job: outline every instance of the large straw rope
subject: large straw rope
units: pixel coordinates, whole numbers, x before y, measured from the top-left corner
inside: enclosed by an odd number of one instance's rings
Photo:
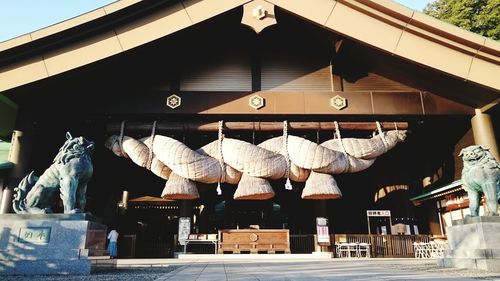
[[[217,141],[208,144],[197,151],[192,150],[177,140],[158,135],[155,139],[153,146],[154,155],[164,164],[181,176],[189,179],[206,183],[215,183],[219,181],[222,175],[219,159],[220,155]],[[226,168],[226,176],[230,175],[232,167],[239,171],[253,176],[276,179],[285,176],[287,164],[281,150],[277,148],[280,141],[280,136],[266,141],[256,146],[247,142],[228,138],[222,139],[222,153],[225,164],[231,168]],[[329,140],[319,145],[302,138],[294,136],[288,136],[288,144],[291,163],[301,169],[312,170],[324,173],[334,174],[358,171],[368,167],[373,163],[372,159],[360,159],[339,151],[338,139]],[[125,157],[133,157],[133,161],[143,167],[147,164],[147,154],[149,150],[144,143],[148,143],[148,138],[143,139],[142,143],[127,136],[123,137],[122,145],[125,152],[121,153],[116,145],[116,136],[111,136],[106,143],[108,148],[118,155],[124,154]],[[391,131],[386,134],[387,149],[394,147],[396,143],[402,140],[403,130],[396,133]],[[370,142],[382,142],[381,138],[373,137]],[[235,183],[237,175],[231,181],[225,180],[229,183]],[[371,147],[380,147],[380,144],[376,144]],[[380,155],[380,150],[376,154],[370,155]]]
[[[188,200],[195,199],[199,198],[199,194],[195,184],[193,181],[189,180],[178,175],[174,173],[171,173],[169,178],[165,185],[164,189],[161,195],[165,199],[177,200],[181,199],[184,200]]]
[[[214,158],[200,154],[191,149],[184,144],[174,139],[165,136],[157,135],[153,142],[153,151],[156,156],[175,173],[182,177],[193,180],[205,183],[217,183],[221,176],[221,168],[218,160]]]
[[[155,137],[154,130],[152,136],[139,141],[123,135],[124,122],[119,136],[111,136],[106,143],[106,147],[115,154],[122,157],[130,157],[132,161],[142,167],[147,167],[150,160],[150,169],[156,174],[164,178],[168,178],[172,170],[176,173],[175,178],[179,177],[205,183],[225,182],[233,184],[241,182],[242,172],[246,176],[242,186],[250,182],[259,182],[257,186],[264,186],[269,184],[262,181],[266,178],[276,179],[286,177],[288,168],[290,180],[303,181],[313,172],[332,174],[357,172],[365,169],[372,165],[376,157],[395,146],[397,142],[404,141],[405,131],[397,131],[381,132],[376,136],[370,139],[341,139],[339,134],[337,138],[325,142],[320,145],[299,137],[286,135],[286,142],[280,137],[270,139],[256,146],[250,143],[230,138],[221,138],[195,151],[178,141],[168,137],[159,135]],[[290,164],[289,169],[285,154],[289,154]],[[335,180],[324,178],[322,182]],[[315,174],[314,178],[323,177]],[[152,153],[149,148],[152,142]],[[285,148],[282,143],[287,143]]]

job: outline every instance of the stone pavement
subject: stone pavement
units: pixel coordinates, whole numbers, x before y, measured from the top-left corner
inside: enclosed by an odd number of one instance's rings
[[[445,269],[437,268],[435,260],[397,259],[332,259],[327,261],[323,260],[291,261],[271,261],[267,260],[247,261],[224,260],[212,261],[207,260],[191,261],[175,270],[161,277],[156,281],[174,280],[178,281],[189,280],[195,280],[199,281],[206,280],[313,280],[401,280],[438,280],[442,281],[489,280],[500,280],[500,274],[457,269]]]
[[[488,273],[483,271],[459,269],[438,268],[435,260],[409,259],[301,259],[290,260],[277,257],[273,259],[256,256],[245,259],[236,259],[232,255],[227,258],[223,257],[186,260],[178,259],[130,259],[104,260],[96,270],[91,275],[83,276],[54,275],[42,276],[25,276],[21,275],[13,276],[0,276],[1,281],[107,281],[170,281],[235,280],[351,280],[363,281],[382,280],[386,281],[399,280],[436,280],[443,281],[500,280],[500,273]]]

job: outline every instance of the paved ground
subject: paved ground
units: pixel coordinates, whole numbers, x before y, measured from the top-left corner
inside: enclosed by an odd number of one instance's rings
[[[302,261],[298,260],[276,261],[263,260],[257,261],[246,260],[242,261],[218,260],[219,261],[201,260],[188,261],[169,259],[165,259],[160,263],[155,259],[153,267],[120,267],[113,269],[100,269],[90,276],[0,276],[0,280],[8,281],[13,280],[33,281],[66,280],[82,281],[99,280],[121,280],[125,281],[154,280],[158,281],[173,280],[183,281],[204,280],[304,280],[356,280],[360,281],[377,280],[437,280],[444,281],[489,280],[500,280],[500,273],[488,273],[481,271],[454,269],[446,269],[436,268],[434,260],[396,259],[380,259],[358,260],[337,259],[327,260],[312,260]],[[144,260],[141,260],[142,266],[144,266]],[[128,266],[134,266],[130,262]]]

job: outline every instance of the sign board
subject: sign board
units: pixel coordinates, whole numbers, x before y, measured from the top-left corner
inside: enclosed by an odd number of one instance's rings
[[[371,234],[371,228],[370,217],[391,217],[391,211],[389,210],[367,210],[367,219],[368,233]],[[382,232],[386,231],[385,232],[386,235],[387,233],[387,229],[385,226],[384,229]],[[392,224],[391,221],[391,219],[389,219],[389,223]],[[378,229],[377,232],[379,232]]]
[[[370,217],[390,217],[391,215],[391,214],[390,210],[367,210],[367,216]]]
[[[405,234],[407,235],[411,235],[411,232],[410,225],[406,225],[405,230]]]
[[[318,244],[322,245],[323,246],[329,246],[330,244],[330,240],[328,226],[328,219],[323,217],[317,217],[316,220],[317,234],[317,238]]]
[[[381,234],[383,235],[387,235],[387,227],[385,226],[381,226]]]
[[[189,217],[181,217],[179,218],[178,235],[178,241],[180,245],[185,245],[190,233],[191,223],[191,218]]]
[[[51,231],[51,227],[21,227],[20,230],[18,238],[18,242],[24,243],[35,244],[48,244],[50,240]]]

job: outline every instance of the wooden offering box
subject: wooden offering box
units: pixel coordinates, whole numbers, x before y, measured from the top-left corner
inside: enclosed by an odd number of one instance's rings
[[[279,229],[267,229],[263,230],[253,229],[240,229],[236,230],[219,230],[219,239],[218,252],[219,254],[228,253],[243,253],[247,252],[252,253],[266,253],[273,254],[277,252],[290,253],[290,247],[289,230]]]

